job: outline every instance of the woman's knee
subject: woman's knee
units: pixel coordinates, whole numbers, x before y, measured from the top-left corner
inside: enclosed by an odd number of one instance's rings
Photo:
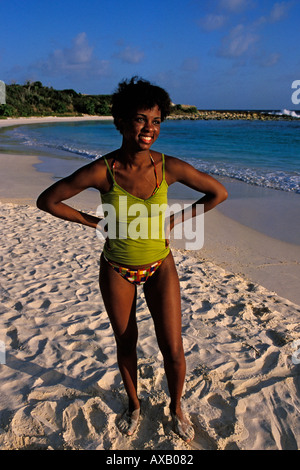
[[[116,336],[117,352],[123,356],[127,356],[132,354],[132,353],[136,351],[137,342],[138,336],[137,331],[130,334],[131,335],[126,335]]]
[[[165,342],[161,345],[160,344],[160,349],[164,359],[166,361],[170,364],[178,365],[178,366],[183,364],[185,363],[185,359],[182,341],[173,344],[169,344]]]

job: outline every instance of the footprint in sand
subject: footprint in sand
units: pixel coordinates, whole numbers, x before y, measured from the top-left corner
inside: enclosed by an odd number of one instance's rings
[[[85,287],[81,287],[83,288],[79,288],[76,292],[76,295],[79,300],[82,301],[88,300],[88,294],[90,294],[90,288]]]
[[[18,331],[16,327],[12,326],[7,330],[6,334],[9,339],[10,337],[10,345],[12,349],[20,349],[21,345],[21,344],[18,337]]]
[[[234,428],[236,420],[235,413],[235,406],[236,404],[234,400],[232,405],[228,404],[222,397],[221,395],[217,394],[212,394],[207,400],[210,405],[218,409],[221,413],[219,418],[216,418],[210,421],[210,425],[214,428],[216,432],[221,438],[225,438],[229,436],[234,433]]]
[[[202,303],[201,307],[196,310],[195,313],[205,313],[209,312],[212,308],[212,304],[208,301],[206,300],[205,299]]]
[[[100,398],[91,398],[85,403],[81,400],[76,400],[65,409],[63,413],[63,426],[64,430],[63,437],[66,443],[72,448],[86,448],[88,441],[93,441],[97,435],[100,442],[105,436],[105,430],[107,428],[108,422],[106,413],[101,408]]]

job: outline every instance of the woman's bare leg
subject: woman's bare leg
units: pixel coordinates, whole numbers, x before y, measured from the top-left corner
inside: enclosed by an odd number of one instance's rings
[[[177,420],[177,432],[187,441],[193,439],[193,429],[182,412],[181,403],[181,397],[185,379],[186,369],[186,365],[182,342],[181,329],[181,301],[179,279],[171,252],[159,268],[151,278],[145,283],[144,288],[145,297],[154,322],[158,344],[164,359],[164,364],[170,396],[170,410],[173,418]],[[178,432],[180,425],[183,429]]]
[[[99,278],[100,284],[100,288],[107,313],[111,322],[115,337],[117,346],[117,358],[119,367],[127,394],[129,399],[129,411],[132,412],[140,407],[140,405],[137,394],[137,361],[136,346],[138,334],[136,319],[136,286],[132,285],[116,272],[112,268],[105,260],[102,254],[100,262],[100,274]]]

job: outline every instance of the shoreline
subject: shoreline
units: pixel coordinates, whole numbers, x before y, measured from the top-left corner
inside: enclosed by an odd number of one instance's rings
[[[33,124],[37,124],[57,122],[88,121],[92,120],[96,121],[113,120],[113,116],[94,116],[87,115],[83,116],[77,116],[67,117],[59,116],[37,117],[26,117],[14,118],[0,119],[0,127],[9,127],[17,125]]]
[[[300,121],[300,115],[297,117],[290,115],[292,114],[276,113],[271,111],[251,110],[206,110],[198,109],[197,112],[190,113],[178,111],[167,116],[166,120],[231,120],[264,121]],[[62,122],[66,122],[70,120],[113,120],[112,116],[89,115],[75,116],[61,116],[44,116],[16,117],[0,119],[0,127],[5,127],[13,125],[18,125],[18,121],[23,121],[27,124],[31,122],[36,123],[44,122],[46,123],[59,120]],[[6,123],[2,126],[1,126],[2,122]],[[184,109],[185,105],[181,105]]]

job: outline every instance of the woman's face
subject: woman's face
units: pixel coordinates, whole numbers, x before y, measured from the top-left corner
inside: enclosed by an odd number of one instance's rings
[[[161,111],[157,105],[151,109],[138,109],[132,118],[127,119],[121,122],[121,132],[123,136],[123,140],[128,144],[133,145],[138,150],[148,150],[157,139],[160,133],[161,117]]]

